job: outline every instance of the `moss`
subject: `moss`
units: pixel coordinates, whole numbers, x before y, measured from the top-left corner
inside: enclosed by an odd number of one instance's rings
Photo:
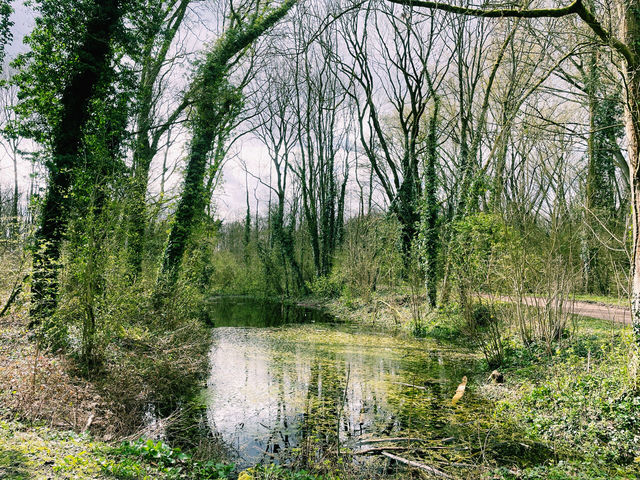
[[[103,442],[95,441],[88,435],[75,433],[70,431],[61,431],[38,425],[26,425],[16,420],[0,420],[0,478],[9,478],[15,480],[45,480],[60,479],[97,480],[108,479],[165,480],[182,478],[191,479],[222,479],[231,477],[234,467],[217,461],[197,461],[187,454],[160,441],[143,440],[122,443],[114,446]]]
[[[0,477],[4,478],[37,480],[42,479],[99,479],[108,478],[102,475],[97,451],[103,444],[93,442],[89,436],[76,434],[72,432],[62,432],[42,426],[25,425],[15,420],[1,420],[0,425]]]

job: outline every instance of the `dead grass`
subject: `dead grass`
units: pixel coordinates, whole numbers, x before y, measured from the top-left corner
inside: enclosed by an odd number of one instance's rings
[[[113,440],[129,437],[145,430],[149,412],[161,418],[171,416],[184,399],[199,388],[202,375],[206,371],[208,336],[203,327],[192,321],[172,331],[125,332],[108,350],[101,369],[85,377],[71,358],[39,348],[34,335],[28,329],[25,308],[0,320],[0,406],[26,423],[36,422],[52,428],[82,432],[89,431],[98,438]]]
[[[93,385],[89,382],[73,374],[73,365],[65,357],[41,350],[28,330],[26,316],[24,310],[0,319],[0,404],[27,422],[39,422],[52,427],[80,432],[90,428],[94,431],[108,432],[112,423],[112,411]]]

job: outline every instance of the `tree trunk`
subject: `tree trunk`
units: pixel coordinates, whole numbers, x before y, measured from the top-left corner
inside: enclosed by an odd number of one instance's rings
[[[628,156],[630,175],[632,222],[633,229],[631,303],[633,329],[636,342],[640,343],[640,110],[640,69],[637,61],[632,64],[628,60],[625,73],[626,80],[625,125],[628,143]],[[624,9],[624,18],[622,24],[622,34],[623,40],[632,51],[636,60],[640,55],[640,0],[629,0]]]
[[[89,106],[96,86],[109,67],[111,59],[111,39],[122,14],[119,0],[102,0],[96,2],[95,10],[88,22],[86,34],[76,53],[78,59],[68,83],[64,88],[61,100],[61,116],[54,130],[52,145],[52,158],[48,165],[49,175],[48,187],[40,216],[40,224],[35,236],[35,248],[33,256],[32,315],[32,325],[38,324],[42,318],[51,314],[57,305],[57,274],[62,241],[66,230],[71,203],[71,191],[73,170],[78,167],[81,141],[84,127],[89,117]]]
[[[142,264],[144,249],[144,238],[147,221],[146,195],[147,189],[149,169],[154,153],[149,144],[145,134],[144,138],[138,140],[138,144],[134,156],[134,174],[132,180],[132,203],[130,213],[130,227],[128,245],[129,262],[131,270],[132,277],[138,276],[142,269]]]
[[[427,299],[431,307],[435,307],[437,302],[437,254],[438,242],[437,219],[437,177],[436,173],[437,153],[437,131],[439,108],[439,98],[434,95],[434,109],[430,120],[427,145],[427,153],[425,173],[425,181],[423,215],[424,268]]]
[[[17,170],[17,155],[16,150],[14,147],[13,156],[13,164],[14,184],[14,188],[11,211],[11,231],[10,229],[11,236],[17,239],[19,232],[19,219],[18,215],[19,195],[18,175]]]

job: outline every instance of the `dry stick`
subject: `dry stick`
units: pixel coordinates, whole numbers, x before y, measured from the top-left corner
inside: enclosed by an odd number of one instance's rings
[[[448,479],[454,479],[446,473],[431,466],[397,456],[385,451],[380,453],[386,457],[414,468],[420,469],[429,473],[435,476]]]
[[[32,397],[36,398],[35,397],[35,394],[36,380],[38,368],[38,361],[40,354],[40,343],[38,340],[36,343],[36,347],[33,366],[31,382],[32,392]]]
[[[83,433],[87,432],[91,425],[95,417],[95,413],[93,412],[92,412],[89,417],[82,432]]]

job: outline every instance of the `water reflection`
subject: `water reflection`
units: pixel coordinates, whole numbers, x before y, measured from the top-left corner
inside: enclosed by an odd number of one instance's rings
[[[235,450],[242,465],[278,460],[283,454],[290,455],[294,447],[299,458],[318,460],[324,455],[355,445],[363,439],[393,435],[426,435],[443,438],[456,429],[454,411],[447,403],[463,374],[470,374],[470,363],[459,357],[451,358],[444,352],[424,342],[390,338],[370,332],[355,331],[344,325],[308,324],[292,324],[274,327],[279,322],[269,319],[270,327],[260,328],[253,313],[250,327],[221,327],[213,330],[214,341],[210,356],[211,367],[207,397],[209,425]],[[238,321],[237,309],[232,315]]]

